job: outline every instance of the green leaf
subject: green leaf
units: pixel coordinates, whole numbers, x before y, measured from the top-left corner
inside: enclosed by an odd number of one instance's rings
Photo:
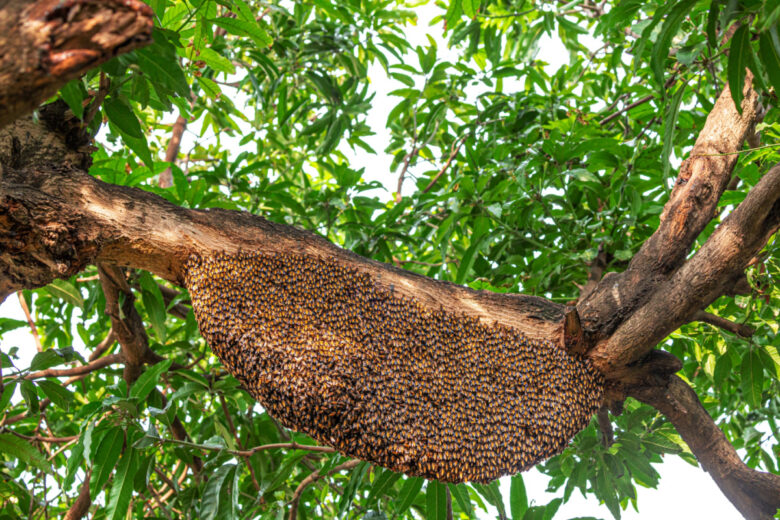
[[[32,359],[30,367],[30,371],[38,371],[43,370],[72,361],[75,357],[75,351],[71,346],[63,349],[50,349],[37,353]]]
[[[160,362],[146,369],[146,371],[135,381],[130,390],[130,396],[142,401],[147,397],[156,386],[161,374],[167,372],[173,361],[169,359]]]
[[[49,399],[53,403],[66,411],[70,409],[70,405],[74,400],[73,393],[69,390],[58,383],[58,382],[46,380],[39,380],[37,384]]]
[[[209,475],[209,479],[203,492],[199,518],[206,520],[212,520],[216,518],[219,512],[222,497],[227,495],[221,491],[231,471],[235,469],[235,465],[231,464],[227,464],[219,467],[216,471]]]
[[[480,6],[481,0],[461,0],[461,5],[463,12],[468,18],[473,19],[476,15]]]
[[[110,95],[105,101],[103,105],[104,111],[110,122],[114,124],[120,131],[130,137],[137,139],[143,139],[144,135],[140,124],[135,114],[129,106],[121,99]]]
[[[338,515],[341,516],[348,512],[351,506],[358,488],[359,488],[366,473],[370,465],[366,462],[360,462],[351,472],[349,481],[344,488],[339,504],[339,511]]]
[[[778,36],[777,26],[774,26],[767,31],[760,34],[759,39],[759,54],[770,81],[776,93],[780,93],[780,39]]]
[[[489,484],[482,484],[476,483],[472,484],[475,490],[487,500],[492,505],[497,508],[498,512],[502,517],[506,516],[505,506],[500,491],[498,481],[494,481]]]
[[[60,90],[60,95],[77,118],[82,119],[84,109],[83,102],[85,98],[85,93],[80,79],[74,79],[63,86]]]
[[[712,0],[712,1],[708,15],[707,26],[707,32],[708,44],[714,49],[718,47],[717,34],[717,27],[721,2],[721,0]]]
[[[106,430],[93,453],[92,460],[92,475],[90,479],[90,497],[96,497],[108,480],[118,461],[124,444],[125,436],[124,431],[119,427],[113,427]]]
[[[381,469],[381,473],[374,481],[366,502],[369,507],[376,500],[381,500],[385,493],[392,488],[392,487],[403,475],[387,469]]]
[[[528,503],[527,496],[522,475],[518,474],[511,478],[510,491],[510,511],[513,520],[522,520],[528,507]]]
[[[236,70],[234,65],[230,60],[208,47],[202,47],[199,52],[199,58],[206,62],[207,65],[215,71],[227,74],[234,74]]]
[[[7,381],[3,386],[2,394],[0,396],[0,415],[4,412],[8,405],[16,389],[17,383],[14,381]]]
[[[146,74],[155,82],[174,92],[185,99],[189,99],[190,91],[189,86],[182,70],[175,52],[170,44],[160,41],[148,47],[141,49],[135,51],[136,59],[141,70]]]
[[[427,486],[426,497],[426,509],[427,513],[426,518],[428,520],[447,520],[447,489],[446,485],[435,481],[429,481]]]
[[[221,17],[211,21],[216,25],[225,29],[228,33],[240,36],[248,36],[256,43],[258,47],[267,47],[273,43],[272,38],[257,23],[241,19]]]
[[[729,86],[732,98],[736,106],[739,113],[741,114],[741,104],[743,97],[742,91],[746,74],[746,68],[750,60],[750,53],[752,53],[752,49],[750,45],[750,30],[749,25],[742,25],[735,33],[731,41],[727,73]]]
[[[399,493],[395,510],[394,517],[392,518],[397,518],[405,513],[409,508],[419,493],[423,485],[423,479],[418,477],[411,477],[406,480]]]
[[[165,342],[167,334],[167,330],[165,325],[166,317],[166,310],[163,296],[157,283],[149,273],[143,272],[139,279],[142,289],[142,300],[148,314],[151,323],[161,342]]]
[[[35,449],[31,446],[29,442],[11,434],[0,433],[0,453],[3,453],[14,459],[17,459],[28,465],[39,469],[46,472],[50,472],[51,468],[50,463]]]
[[[121,520],[126,518],[127,516],[134,485],[134,478],[137,470],[138,462],[136,456],[136,451],[132,449],[127,449],[119,462],[108,497],[108,502],[106,508],[106,518],[109,520]]]
[[[477,237],[463,255],[460,265],[457,272],[455,283],[460,284],[464,283],[472,268],[477,255],[483,243],[486,239],[488,235],[483,235],[478,237]]]
[[[68,281],[60,279],[56,279],[49,284],[45,289],[55,298],[61,299],[79,308],[83,309],[84,305],[84,301],[82,295],[76,287]]]
[[[662,88],[664,84],[664,71],[666,58],[668,57],[671,44],[673,38],[677,33],[681,24],[685,17],[698,0],[681,0],[673,8],[664,22],[659,35],[653,47],[651,65],[656,81]]]
[[[28,324],[27,321],[0,317],[0,335],[6,332],[20,328],[25,326]]]
[[[37,414],[39,411],[39,402],[35,386],[30,380],[23,380],[20,385],[20,391],[28,409],[28,414]]]
[[[474,518],[474,511],[469,494],[467,484],[448,484],[450,492],[463,512],[470,518]]]
[[[764,374],[761,359],[758,353],[755,349],[749,349],[743,356],[740,372],[742,380],[741,385],[743,396],[745,400],[751,408],[759,408],[761,405]]]

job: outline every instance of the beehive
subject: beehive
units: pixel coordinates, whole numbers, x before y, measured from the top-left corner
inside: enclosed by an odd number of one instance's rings
[[[602,401],[603,379],[588,363],[546,343],[532,342],[516,330],[425,306],[416,301],[377,286],[369,275],[330,260],[291,254],[219,254],[205,258],[191,257],[186,267],[186,281],[201,332],[226,367],[273,416],[291,429],[301,431],[351,457],[363,459],[403,473],[450,482],[487,481],[528,468],[563,449],[574,434],[586,426]]]

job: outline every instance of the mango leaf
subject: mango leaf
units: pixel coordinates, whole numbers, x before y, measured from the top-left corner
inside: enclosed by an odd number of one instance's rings
[[[742,25],[735,33],[731,41],[727,73],[729,86],[732,98],[740,114],[741,112],[741,104],[743,97],[743,89],[746,72],[746,68],[750,61],[750,53],[752,53],[752,49],[750,45],[750,30],[749,25]]]
[[[780,92],[780,38],[778,35],[777,26],[774,26],[767,31],[760,34],[759,39],[759,54],[770,81],[776,92]]]
[[[50,400],[53,403],[66,411],[70,409],[70,405],[74,400],[73,393],[69,390],[57,382],[43,379],[37,382],[39,387]]]
[[[138,463],[135,450],[129,449],[124,453],[115,473],[106,508],[106,517],[110,520],[121,520],[126,518],[128,514],[128,509],[132,495],[134,483],[134,479],[137,469]]]
[[[429,481],[427,486],[426,497],[427,514],[426,517],[427,520],[447,520],[447,489],[446,485],[436,481]]]
[[[406,480],[398,495],[397,504],[393,518],[396,518],[404,514],[409,508],[414,501],[423,485],[423,479],[418,477],[411,477]]]
[[[43,370],[65,363],[69,362],[76,358],[75,350],[71,347],[60,349],[50,349],[37,353],[32,359],[30,367],[30,371],[38,371]]]
[[[267,47],[273,43],[273,39],[255,22],[251,22],[246,20],[233,18],[221,17],[211,21],[218,26],[221,27],[231,34],[241,36],[248,36],[260,47]]]
[[[51,471],[51,465],[29,442],[14,435],[5,433],[0,433],[0,453],[3,453],[12,458],[17,459],[28,465],[39,469],[46,472]]]
[[[135,114],[129,106],[122,100],[114,96],[110,96],[104,102],[103,107],[104,111],[110,122],[114,124],[120,131],[130,137],[141,140],[144,136],[141,126]]]
[[[365,462],[360,462],[351,472],[349,481],[345,487],[339,502],[339,516],[342,516],[348,512],[351,506],[357,491],[361,484],[365,474],[369,467],[369,463]]]
[[[764,375],[762,362],[758,353],[754,348],[745,352],[743,356],[740,372],[741,376],[741,386],[744,399],[752,408],[757,408],[761,405],[761,401]]]
[[[522,475],[518,474],[511,478],[510,489],[510,510],[513,520],[522,520],[523,517],[528,508],[528,501],[523,479]]]
[[[106,430],[96,446],[92,459],[92,475],[90,479],[90,496],[96,497],[108,480],[118,461],[123,447],[125,436],[124,431],[119,427],[113,427]]]
[[[395,483],[402,477],[402,474],[386,469],[380,469],[381,473],[374,481],[366,502],[366,504],[370,506],[375,500],[380,500],[388,490],[390,490]]]
[[[226,494],[221,491],[231,471],[235,470],[235,465],[231,464],[221,465],[215,472],[210,475],[202,496],[200,512],[199,518],[206,520],[212,520],[216,518],[220,510],[221,502],[222,498],[225,498]]]
[[[685,17],[698,0],[680,0],[673,8],[664,22],[659,35],[654,45],[652,53],[651,64],[655,78],[660,87],[664,85],[664,75],[665,61],[669,54],[672,40],[677,33],[681,24]]]
[[[130,397],[136,398],[140,401],[143,401],[156,386],[161,374],[168,371],[172,363],[172,360],[164,360],[146,369],[146,371],[135,381],[130,390]]]
[[[469,494],[467,485],[463,484],[453,485],[455,484],[448,484],[451,495],[455,500],[463,512],[470,518],[474,518],[474,511]]]
[[[61,299],[79,308],[83,309],[84,305],[84,301],[82,295],[76,287],[68,281],[60,279],[56,279],[49,284],[46,289],[53,297]]]

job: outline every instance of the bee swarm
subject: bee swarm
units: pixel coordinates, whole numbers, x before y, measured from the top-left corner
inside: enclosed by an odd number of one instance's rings
[[[221,253],[206,258],[192,256],[186,267],[186,282],[202,334],[226,367],[271,414],[292,430],[301,431],[351,457],[363,459],[403,473],[449,482],[486,481],[521,471],[563,450],[570,439],[585,426],[602,402],[603,378],[586,360],[572,356],[549,343],[530,341],[522,333],[502,325],[487,325],[474,318],[428,307],[378,286],[368,274],[325,259],[287,253]]]

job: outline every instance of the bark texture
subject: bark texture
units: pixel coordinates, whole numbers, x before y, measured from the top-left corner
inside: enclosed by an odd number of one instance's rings
[[[61,86],[95,66],[107,61],[117,55],[150,42],[153,25],[153,11],[139,0],[27,0],[15,1],[0,1],[0,111],[0,128],[32,110],[55,93]]]

